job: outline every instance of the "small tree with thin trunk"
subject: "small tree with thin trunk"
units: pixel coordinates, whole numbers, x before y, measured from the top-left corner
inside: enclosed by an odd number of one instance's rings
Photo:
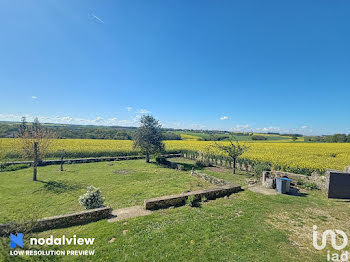
[[[238,158],[245,152],[250,148],[245,145],[241,145],[236,138],[234,142],[232,138],[229,138],[229,144],[220,144],[216,142],[215,141],[216,148],[227,155],[232,160],[233,164],[232,169],[233,167],[233,174],[237,173],[236,172],[236,163]]]
[[[140,149],[142,153],[146,154],[146,163],[149,163],[150,158],[150,154],[152,154],[164,151],[165,147],[162,141],[161,126],[157,120],[153,117],[149,115],[141,117],[140,123],[140,127],[137,129],[133,138],[134,142],[133,147]]]
[[[20,131],[17,136],[18,138],[19,147],[23,156],[26,158],[33,160],[33,181],[37,181],[37,167],[39,163],[46,154],[54,136],[54,133],[49,130],[41,125],[37,118],[36,118],[31,126],[27,125],[26,122],[22,121],[23,128]]]
[[[60,150],[61,156],[60,171],[64,171],[63,167],[64,161],[64,157],[66,152],[64,151],[66,150]]]

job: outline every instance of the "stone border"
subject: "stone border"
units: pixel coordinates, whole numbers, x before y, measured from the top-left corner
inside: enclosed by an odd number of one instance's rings
[[[64,164],[81,163],[101,162],[110,161],[114,161],[131,160],[142,159],[146,157],[144,156],[134,155],[136,156],[128,156],[108,157],[87,158],[75,159],[64,159]],[[44,160],[39,163],[39,165],[43,166],[48,165],[56,165],[61,164],[61,160]],[[8,162],[3,164],[6,166],[18,164],[27,164],[31,165],[34,161],[15,161],[13,162]],[[168,158],[177,157],[182,157],[182,154],[165,154],[164,157]]]
[[[193,196],[197,201],[204,197],[208,199],[215,199],[221,197],[227,196],[238,192],[242,190],[240,186],[232,185],[228,185],[223,187],[215,188],[211,188],[203,190],[194,191],[180,194],[148,199],[144,200],[144,206],[146,210],[153,210],[170,207],[171,206],[180,206],[185,204],[188,197]]]
[[[28,231],[37,232],[58,228],[62,228],[76,225],[80,225],[96,221],[110,217],[112,213],[112,207],[104,207],[70,214],[62,215],[46,218],[41,219],[34,221],[29,221],[22,223],[15,223],[0,224],[0,236],[7,236],[11,233],[24,232]]]
[[[204,173],[198,172],[194,170],[192,170],[191,173],[191,175],[202,179],[212,184],[214,184],[220,186],[224,186],[233,185],[233,183],[225,181],[226,180],[216,178],[216,177],[208,175]]]
[[[305,182],[313,183],[316,184],[319,189],[323,191],[328,191],[329,182],[330,174],[331,170],[327,170],[326,174],[324,175],[320,175],[316,173],[314,173],[310,176],[308,176],[300,174],[296,174],[288,172],[281,171],[277,171],[271,170],[273,171],[264,171],[262,175],[262,183],[264,186],[268,186],[267,184],[271,183],[268,178],[273,179],[277,177],[287,177],[293,181],[291,182],[297,185],[298,181],[299,180]]]

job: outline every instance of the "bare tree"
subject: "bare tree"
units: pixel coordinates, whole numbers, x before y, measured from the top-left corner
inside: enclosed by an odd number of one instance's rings
[[[223,152],[229,157],[232,159],[233,165],[233,174],[237,173],[236,172],[236,163],[238,158],[245,152],[249,149],[249,147],[245,145],[241,145],[238,141],[238,140],[233,137],[235,136],[233,136],[229,138],[229,143],[228,145],[222,144],[215,142],[215,145],[217,149]],[[235,141],[232,140],[235,139]]]
[[[46,154],[51,144],[54,137],[54,133],[41,125],[36,117],[33,123],[30,127],[24,122],[24,128],[20,130],[23,131],[18,133],[18,138],[19,148],[22,154],[26,158],[33,159],[33,181],[37,181],[37,167],[39,163],[43,158]]]

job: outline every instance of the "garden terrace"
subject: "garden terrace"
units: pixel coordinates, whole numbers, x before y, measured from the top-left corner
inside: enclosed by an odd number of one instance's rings
[[[145,164],[143,160],[90,163],[75,165],[65,165],[63,172],[59,171],[59,165],[51,165],[38,168],[38,182],[32,182],[32,169],[29,168],[10,172],[0,172],[0,197],[2,204],[0,215],[0,223],[16,221],[36,220],[45,217],[77,212],[84,209],[78,204],[78,198],[86,192],[86,187],[92,185],[99,188],[105,198],[105,205],[110,206],[114,209],[143,204],[144,199],[197,190],[213,187],[211,184],[191,176],[188,172],[164,168],[154,164]]]

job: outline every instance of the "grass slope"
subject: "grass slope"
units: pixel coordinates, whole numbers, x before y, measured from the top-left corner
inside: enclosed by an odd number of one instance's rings
[[[95,163],[64,165],[65,171],[60,173],[58,165],[42,167],[38,168],[38,182],[31,181],[32,177],[32,169],[29,168],[17,171],[0,173],[0,196],[1,202],[0,219],[0,223],[19,220],[45,217],[83,210],[78,201],[79,196],[85,194],[87,186],[92,185],[100,188],[102,194],[105,198],[105,204],[114,208],[118,208],[143,204],[143,200],[149,198],[178,193],[211,187],[211,185],[196,178],[191,176],[187,172],[163,168],[153,164],[146,165],[143,160],[108,162]]]
[[[320,231],[337,228],[343,230],[349,235],[350,222],[348,218],[350,214],[350,208],[347,202],[327,199],[326,194],[318,191],[310,191],[303,197],[283,195],[268,196],[248,191],[243,191],[226,199],[222,198],[204,203],[200,207],[192,208],[187,206],[156,211],[148,216],[110,223],[105,220],[85,225],[47,231],[31,235],[38,237],[60,236],[95,237],[94,246],[46,246],[33,248],[53,250],[94,249],[97,255],[89,257],[43,257],[40,261],[270,261],[325,261],[327,249],[333,251],[329,246],[323,251],[316,251],[312,245],[312,226],[317,225]],[[57,166],[41,168],[39,174],[40,179],[56,179],[59,175],[63,181],[69,180],[78,183],[94,184],[101,187],[109,202],[119,206],[133,204],[145,196],[150,197],[172,191],[177,192],[193,187],[198,187],[198,180],[194,180],[187,173],[163,169],[153,165],[147,165],[139,161],[123,161],[111,166],[105,163],[74,165],[67,167],[70,171],[62,175],[57,172]],[[18,206],[28,209],[26,200],[32,198],[42,205],[55,204],[54,209],[50,208],[45,211],[55,213],[61,203],[57,203],[57,197],[62,194],[62,199],[74,206],[78,194],[73,190],[61,194],[45,191],[40,183],[31,183],[29,171],[20,170],[5,175],[0,182],[8,187],[19,191],[13,193],[1,187],[1,200],[5,199],[1,213],[19,213]],[[9,238],[0,238],[0,261],[15,261],[14,257],[9,257]],[[218,172],[213,169],[205,169],[202,171],[236,182],[245,178],[242,174],[235,176],[229,174],[230,170]],[[120,177],[112,172],[116,169],[120,170],[132,169],[132,179],[126,174]],[[29,248],[29,235],[25,235],[24,247]],[[36,195],[34,185],[39,188],[42,195]],[[37,261],[37,257],[25,257],[30,261]],[[192,163],[188,161],[185,168],[191,168]],[[11,205],[5,201],[13,201]],[[136,194],[143,192],[141,197]],[[178,162],[185,162],[178,158]],[[5,195],[11,193],[10,197]]]

